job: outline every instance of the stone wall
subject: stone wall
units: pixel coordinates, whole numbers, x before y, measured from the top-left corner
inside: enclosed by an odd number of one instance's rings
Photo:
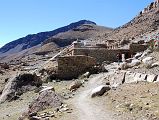
[[[95,65],[96,65],[96,59],[88,56],[82,55],[78,55],[76,56],[68,56],[60,57],[57,59],[58,65],[58,78],[63,79],[70,79],[78,77],[81,74],[87,72],[89,68]]]
[[[159,75],[151,74],[140,73],[136,72],[126,71],[117,71],[113,73],[108,76],[108,78],[110,81],[112,86],[116,85],[120,85],[124,83],[128,83],[126,84],[130,83],[145,82],[159,82]]]
[[[97,62],[102,63],[100,62],[107,61],[117,61],[117,58],[116,57],[118,53],[125,54],[125,56],[130,57],[131,55],[130,56],[130,51],[126,49],[114,49],[110,50],[112,49],[98,48],[76,48],[75,50],[74,48],[72,54],[75,55],[83,55],[90,56],[96,58]]]
[[[133,53],[145,51],[148,47],[148,45],[142,44],[141,44],[134,43],[130,44],[130,51]]]

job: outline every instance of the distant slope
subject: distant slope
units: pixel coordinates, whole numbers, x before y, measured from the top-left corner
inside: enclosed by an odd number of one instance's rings
[[[5,53],[11,54],[19,52],[28,48],[30,48],[39,44],[42,43],[42,42],[50,37],[51,37],[59,33],[68,31],[84,24],[92,24],[96,25],[97,24],[91,21],[86,20],[82,20],[74,23],[71,23],[70,25],[62,27],[52,31],[47,32],[43,32],[35,34],[29,35],[25,37],[19,39],[11,42],[7,44],[1,48],[0,49],[0,54]]]

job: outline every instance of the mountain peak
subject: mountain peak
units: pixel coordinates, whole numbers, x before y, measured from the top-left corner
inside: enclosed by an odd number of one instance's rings
[[[74,23],[79,24],[92,24],[96,25],[96,23],[92,21],[88,20],[81,20],[79,21],[71,24],[76,24]]]

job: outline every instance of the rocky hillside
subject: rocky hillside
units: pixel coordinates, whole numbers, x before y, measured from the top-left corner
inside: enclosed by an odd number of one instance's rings
[[[157,7],[157,3],[155,2],[153,2],[149,5],[134,18],[129,22],[122,26],[117,28],[112,32],[109,34],[108,34],[98,37],[98,39],[104,40],[108,41],[106,40],[115,40],[120,41],[124,39],[128,40],[132,40],[136,38],[137,37],[143,36],[145,34],[149,33],[153,31],[156,31],[159,27],[159,13]]]
[[[84,24],[91,24],[95,25],[97,24],[91,21],[83,20],[73,23],[70,24],[70,25],[62,27],[52,31],[38,33],[36,34],[27,35],[27,36],[11,42],[7,44],[1,48],[0,47],[0,51],[1,55],[3,53],[8,53],[10,54],[19,52],[28,48],[30,48],[37,45],[42,43],[45,40],[53,36],[58,34],[59,33],[65,32],[70,30],[73,29],[74,29]]]

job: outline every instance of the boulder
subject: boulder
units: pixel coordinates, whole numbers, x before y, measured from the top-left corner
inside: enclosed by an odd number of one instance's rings
[[[105,85],[100,85],[102,86],[99,86],[91,91],[91,96],[92,98],[98,96],[102,96],[103,94],[111,89],[110,87]]]
[[[41,92],[37,98],[29,105],[28,111],[28,115],[34,113],[36,113],[42,111],[46,109],[53,108],[51,109],[56,109],[60,107],[62,104],[62,97],[58,95],[58,94],[51,90],[46,90],[42,92]]]
[[[151,74],[152,75],[147,75],[147,82],[155,82],[157,79],[157,75]]]
[[[80,81],[74,81],[70,84],[69,89],[71,91],[78,89],[82,84]]]
[[[6,85],[3,91],[2,90],[2,95],[0,97],[0,103],[5,102],[7,100],[9,100],[10,101],[15,99],[20,95],[26,92],[31,90],[35,90],[36,88],[41,86],[42,84],[42,82],[39,77],[35,74],[26,73],[22,73],[22,74],[17,75],[13,77],[10,80],[9,78],[9,82]]]

